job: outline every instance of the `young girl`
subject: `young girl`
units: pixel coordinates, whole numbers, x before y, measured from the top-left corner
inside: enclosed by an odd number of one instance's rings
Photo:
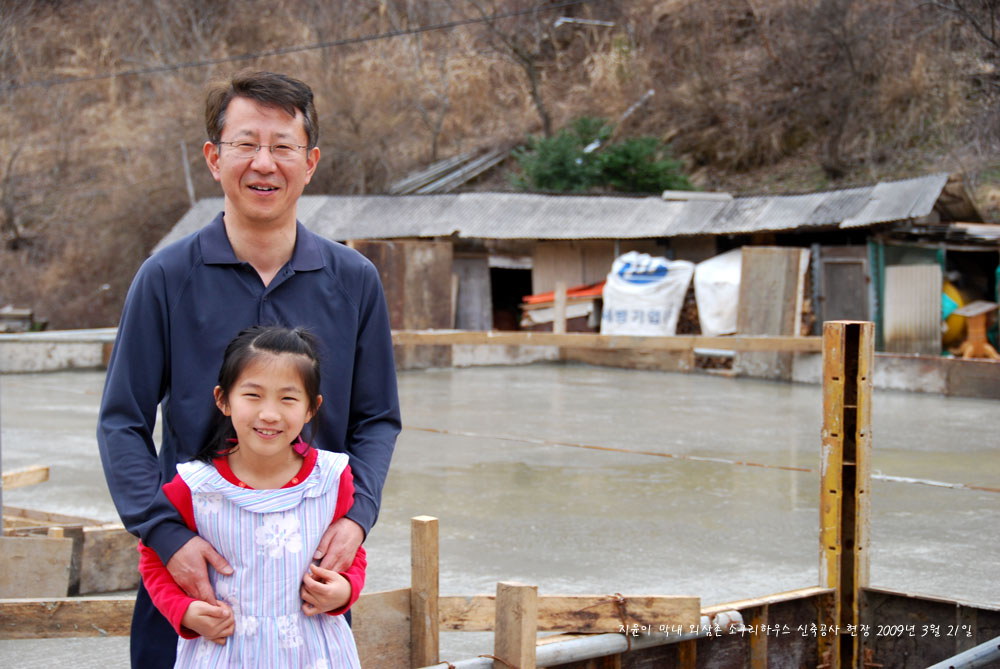
[[[194,461],[177,465],[177,476],[163,488],[188,525],[228,560],[235,572],[228,576],[209,570],[219,604],[213,605],[187,597],[174,581],[155,552],[140,543],[140,571],[152,601],[179,634],[176,666],[340,668],[360,666],[351,630],[342,615],[357,599],[363,586],[366,563],[365,549],[360,548],[351,567],[342,574],[312,564],[314,550],[327,527],[351,508],[354,488],[346,454],[316,450],[302,440],[302,428],[314,417],[321,403],[319,366],[314,339],[304,330],[256,326],[241,332],[228,346],[213,395],[220,412],[216,432]]]

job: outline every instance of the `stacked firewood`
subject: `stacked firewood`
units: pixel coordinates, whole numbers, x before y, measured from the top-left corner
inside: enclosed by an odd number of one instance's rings
[[[676,334],[681,335],[696,335],[701,333],[697,304],[696,302],[693,282],[691,282],[687,291],[677,324]]]

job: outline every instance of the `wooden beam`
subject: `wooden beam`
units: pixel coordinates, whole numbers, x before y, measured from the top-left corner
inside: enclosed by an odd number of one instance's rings
[[[584,333],[557,334],[549,332],[410,330],[395,330],[392,334],[394,345],[452,345],[555,346],[566,348],[627,349],[670,351],[687,351],[699,348],[747,352],[779,351],[784,352],[820,352],[822,348],[822,338],[811,336],[708,336],[698,335],[648,336],[604,335]]]
[[[2,487],[6,490],[38,484],[49,480],[49,467],[38,465],[2,473]]]
[[[564,596],[537,596],[538,631],[560,631],[571,633],[620,632],[622,625],[651,626],[655,629],[662,625],[698,626],[700,618],[700,600],[696,597],[672,596],[618,596],[596,595]],[[448,630],[475,631],[492,631],[495,617],[496,605],[494,596],[483,595],[468,597],[460,596],[440,597],[439,604],[441,626]]]
[[[418,516],[411,519],[411,584],[410,611],[411,667],[421,667],[437,664],[439,660],[439,560],[438,519],[430,516]]]
[[[497,586],[494,643],[494,669],[535,669],[535,651],[537,631],[537,587],[513,582],[499,582]]]
[[[33,526],[46,527],[54,524],[88,526],[99,524],[98,521],[91,519],[75,516],[6,505],[3,509],[5,519],[18,518],[30,521]]]
[[[56,598],[29,600],[23,599],[0,599],[0,639],[25,639],[112,636],[129,636],[134,599],[112,598],[60,597]]]
[[[26,533],[31,533],[27,530],[35,529],[39,529],[36,522],[17,517],[3,516],[3,536],[11,536],[22,535]]]
[[[776,604],[826,595],[835,594],[835,588],[813,586],[805,588],[773,594],[751,599],[739,600],[707,606],[701,610],[701,614],[711,617],[719,613],[732,610],[742,611],[766,605]]]

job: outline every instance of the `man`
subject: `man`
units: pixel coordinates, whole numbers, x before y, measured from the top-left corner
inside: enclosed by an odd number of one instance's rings
[[[224,211],[201,230],[156,253],[141,266],[128,291],[108,372],[99,418],[98,441],[108,485],[124,525],[159,555],[176,581],[191,597],[216,602],[207,577],[207,563],[224,574],[232,569],[209,544],[188,530],[159,487],[174,477],[176,463],[191,459],[209,433],[215,409],[211,396],[226,343],[241,330],[256,323],[308,327],[321,342],[323,405],[317,417],[315,447],[348,452],[356,486],[354,508],[328,529],[316,553],[323,567],[344,570],[377,518],[382,489],[400,423],[388,312],[376,270],[366,259],[350,249],[312,234],[296,221],[297,202],[319,163],[317,116],[310,87],[285,75],[260,72],[237,74],[229,84],[212,91],[207,98],[205,160],[225,195]],[[177,637],[140,586],[132,627],[132,664],[137,667],[173,666]],[[158,454],[152,439],[158,405],[162,416],[162,438]]]

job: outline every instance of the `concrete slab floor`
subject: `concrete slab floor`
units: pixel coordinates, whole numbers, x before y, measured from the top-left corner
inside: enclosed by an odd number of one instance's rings
[[[540,594],[624,593],[696,595],[711,604],[814,585],[818,579],[818,521],[821,391],[818,386],[557,364],[550,365],[403,372],[399,377],[404,426],[384,492],[380,519],[366,543],[369,553],[368,592],[409,586],[409,517],[426,514],[440,518],[441,594],[493,593],[498,579],[538,584]],[[892,481],[892,477],[1000,488],[1000,413],[995,402],[878,390],[873,399],[874,470],[885,478],[872,481],[872,586],[979,602],[1000,602],[1000,555],[994,545],[992,528],[1000,526],[1000,493]],[[49,483],[4,493],[4,503],[109,520],[117,519],[104,484],[94,434],[103,375],[96,372],[0,375],[3,469],[42,464],[52,467]],[[128,654],[122,639],[0,643],[0,666],[27,666],[38,651],[75,661],[99,654],[101,667],[113,667]],[[489,635],[442,634],[442,656],[453,661],[492,650]]]

